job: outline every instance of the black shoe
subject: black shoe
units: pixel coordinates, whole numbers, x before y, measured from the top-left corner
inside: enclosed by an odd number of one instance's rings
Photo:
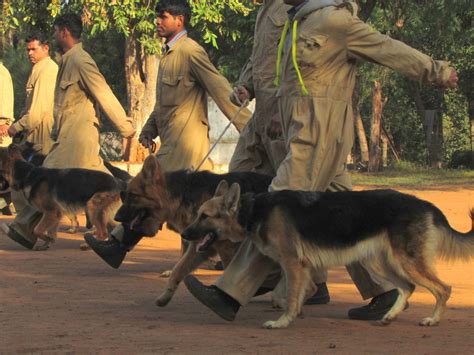
[[[398,291],[395,289],[384,293],[373,298],[370,303],[364,306],[356,308],[350,309],[348,313],[349,318],[355,320],[381,320],[386,313],[390,310],[396,301],[398,297]],[[405,308],[405,310],[408,306],[408,302]]]
[[[107,264],[116,269],[118,269],[123,261],[127,253],[128,249],[115,239],[112,238],[108,240],[104,241],[98,240],[90,233],[84,234],[84,238],[86,242],[94,252],[104,260]]]
[[[330,302],[330,298],[328,290],[326,283],[322,283],[315,285],[317,286],[317,290],[315,294],[306,300],[305,305],[315,305],[326,304]]]
[[[223,319],[229,321],[233,321],[240,307],[240,304],[230,296],[215,286],[207,286],[203,284],[196,278],[193,276],[189,275],[184,278],[184,283],[192,295],[203,304],[206,306]]]
[[[28,249],[33,249],[35,244],[36,244],[36,240],[33,242],[29,240],[24,237],[18,232],[16,231],[12,228],[3,223],[0,226],[1,230],[11,239],[24,247]]]
[[[12,216],[13,214],[10,208],[10,206],[8,206],[4,207],[4,208],[0,210],[2,214],[8,216]]]

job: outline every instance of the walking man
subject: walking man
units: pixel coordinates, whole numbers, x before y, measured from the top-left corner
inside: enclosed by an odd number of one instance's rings
[[[279,109],[288,153],[280,165],[269,190],[341,191],[352,189],[351,181],[345,167],[345,160],[351,149],[353,142],[352,94],[356,78],[356,60],[364,59],[390,67],[412,79],[446,88],[456,88],[458,78],[456,72],[446,62],[436,61],[399,41],[394,40],[375,31],[356,16],[356,3],[339,0],[283,0],[291,7],[279,42],[275,83],[278,87]],[[186,286],[197,299],[224,319],[233,321],[241,305],[245,305],[255,293],[272,267],[248,267],[245,272],[233,273],[232,264],[246,265],[247,254],[242,247],[215,286],[205,286],[192,276],[185,278]],[[380,287],[374,288],[358,283],[359,290],[364,298],[374,297],[368,305],[350,310],[349,317],[353,319],[372,320],[381,319],[398,298],[398,292],[389,284],[384,284],[382,280],[375,280]]]
[[[100,146],[99,142],[100,108],[112,122],[123,137],[132,137],[135,132],[131,122],[127,117],[124,110],[106,82],[93,59],[83,48],[80,40],[82,32],[82,25],[81,18],[74,14],[66,14],[57,18],[54,22],[54,36],[63,54],[60,64],[55,90],[54,111],[54,122],[51,135],[54,142],[50,151],[43,164],[46,168],[81,168],[102,171],[111,174],[105,167],[99,154]],[[27,248],[32,249],[36,241],[33,231],[41,215],[34,207],[29,206],[16,216],[10,226],[0,225],[5,233],[12,239]]]

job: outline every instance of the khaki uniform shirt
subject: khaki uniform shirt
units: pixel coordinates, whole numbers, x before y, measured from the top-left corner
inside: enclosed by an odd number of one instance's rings
[[[131,122],[127,117],[124,110],[99,71],[95,62],[87,52],[83,50],[82,44],[78,43],[63,55],[60,63],[55,92],[54,111],[54,124],[52,132],[52,137],[55,141],[44,163],[47,168],[83,168],[108,172],[104,166],[99,154],[100,147],[99,142],[100,108],[111,121],[123,137],[128,137],[134,134],[134,129]]]
[[[157,88],[157,98],[155,107],[142,130],[142,134],[148,134],[154,137],[160,136],[161,145],[157,155],[159,162],[165,171],[172,171],[182,169],[196,168],[209,150],[208,103],[208,94],[213,98],[217,105],[230,120],[238,112],[238,107],[231,103],[229,98],[232,88],[226,79],[221,75],[210,61],[207,54],[202,47],[189,37],[185,36],[177,41],[161,59],[160,64]],[[244,108],[234,122],[235,127],[241,131],[250,117],[251,112]],[[210,169],[210,164],[203,164],[202,169]]]
[[[278,44],[287,16],[287,11],[290,7],[284,4],[282,0],[265,0],[257,15],[255,27],[252,54],[242,71],[239,80],[239,84],[245,86],[249,91],[251,98],[255,98],[255,110],[252,118],[242,132],[228,168],[234,171],[255,171],[273,176],[286,154],[285,144],[282,138],[272,139],[268,137],[267,132],[273,116],[278,113],[278,101],[276,94],[278,89],[274,83]]]
[[[291,54],[291,24],[288,35],[289,41],[282,59],[281,85],[278,92],[280,98],[281,112],[289,153],[281,165],[273,182],[271,188],[276,190],[287,189],[315,190],[322,191],[326,190],[337,175],[342,172],[345,160],[352,147],[354,134],[352,95],[356,79],[356,61],[362,59],[383,65],[396,70],[411,79],[421,82],[439,84],[446,82],[450,74],[448,62],[437,61],[399,41],[390,38],[374,30],[344,7],[331,6],[319,8],[324,0],[310,0],[297,13],[294,20],[298,20],[296,44],[297,48],[297,60],[305,86],[309,92],[308,96],[303,95]]]
[[[26,131],[27,136],[26,141],[32,143],[35,151],[46,155],[52,146],[51,131],[54,119],[53,117],[54,97],[55,86],[58,70],[58,65],[49,57],[47,57],[33,65],[32,70],[26,85],[26,102],[23,115],[20,119],[13,124],[14,128],[19,132]]]
[[[14,117],[14,93],[12,79],[10,74],[7,68],[0,61],[0,125],[8,125],[13,121]],[[0,146],[8,146],[11,142],[11,138],[7,137],[0,137]]]

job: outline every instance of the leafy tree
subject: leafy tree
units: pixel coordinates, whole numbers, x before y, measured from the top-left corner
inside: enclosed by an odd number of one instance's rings
[[[124,52],[124,69],[126,80],[128,112],[139,131],[154,106],[157,71],[157,62],[161,46],[161,40],[156,36],[155,15],[155,8],[158,0],[38,0],[4,1],[3,11],[5,15],[0,25],[0,32],[5,34],[14,31],[23,32],[32,27],[40,28],[45,31],[51,31],[51,24],[55,17],[62,13],[70,11],[81,13],[87,31],[90,36],[115,32],[122,35],[125,43]],[[227,25],[226,20],[229,17],[247,16],[253,8],[253,1],[247,0],[195,0],[191,2],[193,13],[192,23],[193,31],[205,42],[217,48],[219,38],[237,40],[239,36],[239,31]]]
[[[383,91],[388,100],[384,108],[384,123],[394,138],[396,144],[404,159],[422,163],[428,162],[434,166],[439,166],[442,160],[447,161],[456,150],[469,149],[469,132],[468,103],[472,101],[473,66],[472,61],[473,52],[472,39],[473,30],[471,25],[473,11],[469,1],[462,0],[454,2],[446,0],[427,1],[423,0],[415,2],[407,0],[379,1],[373,9],[369,22],[380,31],[404,42],[437,59],[448,60],[457,69],[460,79],[460,88],[454,91],[443,91],[427,86],[421,86],[406,79],[394,72],[386,69],[381,69],[369,64],[364,64],[361,68],[361,110],[365,118],[370,116],[370,105],[371,81],[382,76]],[[427,123],[428,116],[433,110],[437,113],[435,122],[440,128],[440,143],[444,146],[434,147],[426,144],[432,137],[432,128]],[[444,154],[437,154],[438,150]],[[370,0],[364,1],[369,4]]]

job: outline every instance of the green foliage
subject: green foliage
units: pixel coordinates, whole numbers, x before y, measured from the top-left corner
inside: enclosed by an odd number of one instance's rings
[[[160,48],[160,42],[156,35],[155,17],[155,8],[158,0],[112,0],[108,1],[100,0],[17,0],[4,2],[4,19],[0,24],[0,33],[5,33],[12,30],[24,30],[33,27],[47,32],[51,31],[52,22],[60,13],[71,11],[82,13],[83,22],[92,36],[101,32],[113,30],[127,37],[133,34],[147,53],[152,54],[157,53]],[[247,16],[253,8],[253,0],[196,0],[191,2],[193,12],[192,27],[198,32],[205,43],[209,43],[216,47],[218,46],[218,39],[223,37],[235,40],[239,39],[239,30],[226,24],[228,16],[234,17]]]
[[[441,109],[443,120],[444,148],[444,158],[447,163],[456,151],[469,149],[469,129],[468,102],[473,99],[472,93],[474,47],[472,43],[474,31],[471,22],[474,11],[468,0],[451,1],[447,0],[423,0],[414,2],[409,0],[395,0],[391,1],[379,1],[368,22],[378,30],[404,42],[437,60],[448,60],[456,69],[460,78],[459,90],[442,92],[430,86],[421,86],[421,97],[427,109]],[[412,91],[406,79],[393,71],[370,64],[363,64],[360,69],[361,83],[360,108],[367,132],[370,126],[372,85],[374,78],[382,81],[383,96],[388,99],[383,111],[383,124],[391,134],[403,159],[421,164],[427,163],[427,154],[426,141],[422,123],[415,106]],[[367,0],[363,3],[371,2]]]

